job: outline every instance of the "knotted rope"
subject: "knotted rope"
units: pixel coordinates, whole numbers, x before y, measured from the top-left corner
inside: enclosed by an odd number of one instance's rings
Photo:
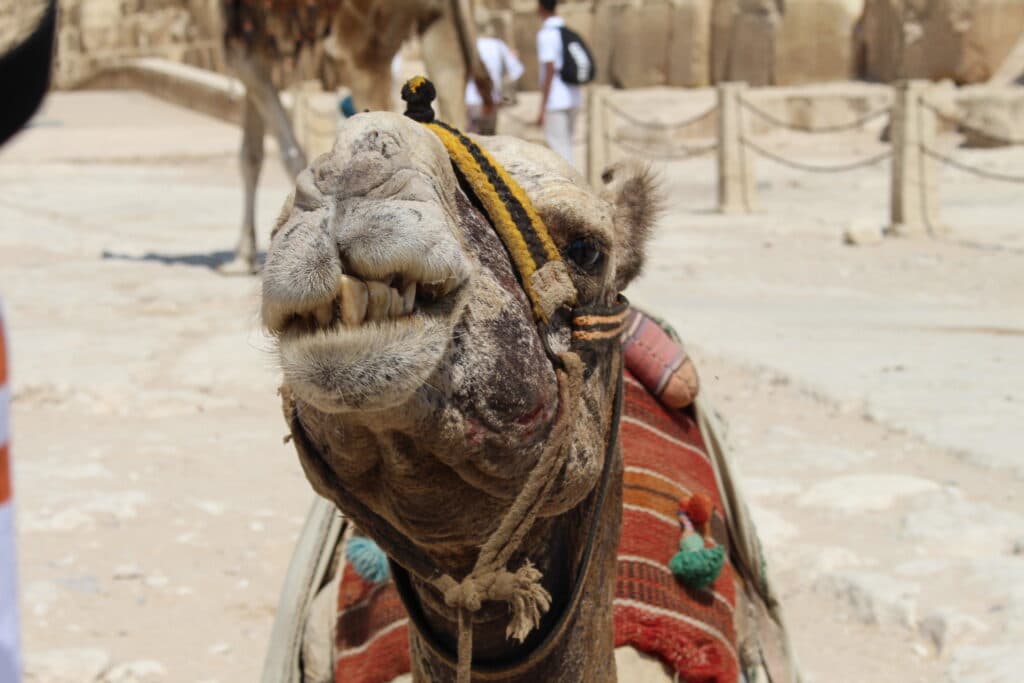
[[[551,606],[551,596],[541,584],[542,574],[528,559],[515,573],[507,569],[507,563],[533,525],[544,504],[557,477],[557,470],[564,462],[563,454],[571,445],[570,432],[577,420],[584,365],[576,353],[564,353],[559,355],[564,367],[556,371],[559,390],[559,414],[547,440],[548,444],[519,494],[497,528],[482,547],[472,571],[461,582],[446,574],[429,582],[443,595],[446,604],[458,612],[457,683],[471,683],[473,631],[472,617],[487,600],[507,602],[512,614],[505,635],[522,643],[533,630],[539,627],[542,618]]]

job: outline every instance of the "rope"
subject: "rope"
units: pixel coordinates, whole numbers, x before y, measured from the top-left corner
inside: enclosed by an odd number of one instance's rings
[[[561,355],[566,371],[557,370],[561,413],[548,439],[551,445],[547,447],[497,529],[490,536],[481,549],[473,569],[461,582],[446,574],[430,581],[441,593],[447,605],[458,611],[458,655],[456,675],[457,683],[471,683],[473,629],[472,616],[486,600],[506,601],[510,606],[511,616],[505,635],[522,643],[533,629],[538,628],[542,616],[550,608],[551,596],[541,584],[542,574],[527,560],[515,573],[505,568],[512,555],[519,547],[547,500],[559,467],[563,462],[563,445],[577,418],[578,400],[583,371],[579,356],[571,353]]]
[[[824,166],[799,162],[787,159],[767,150],[746,138],[741,138],[741,142],[748,146],[760,155],[785,166],[804,171],[824,173],[838,173],[850,171],[876,164],[891,157],[892,151],[886,151],[865,159],[845,164],[832,166]]]
[[[927,101],[924,97],[919,97],[919,105],[932,111],[939,118],[956,125],[959,128],[982,136],[1004,145],[1011,146],[1024,145],[1024,139],[1018,139],[1006,138],[970,124],[963,119],[946,114],[937,106]]]
[[[1012,183],[1017,183],[1024,184],[1024,176],[1017,176],[1001,173],[980,168],[966,164],[946,155],[931,149],[922,144],[920,148],[923,154],[944,163],[957,169],[982,178]]]
[[[891,107],[880,109],[847,123],[822,126],[805,126],[797,125],[779,118],[756,106],[745,98],[739,98],[742,106],[761,118],[778,127],[800,132],[814,134],[849,131],[859,129],[869,122],[875,119],[891,113]]]
[[[695,148],[684,148],[680,150],[674,150],[667,152],[657,152],[645,149],[622,140],[606,135],[606,142],[614,144],[629,153],[648,158],[667,161],[678,160],[682,160],[699,157],[714,151],[719,147],[716,143]]]
[[[617,106],[612,104],[610,100],[605,99],[604,103],[608,110],[624,119],[628,122],[636,126],[643,128],[659,130],[679,129],[691,126],[709,117],[718,110],[717,104],[697,115],[680,121],[672,122],[648,121],[639,119]]]

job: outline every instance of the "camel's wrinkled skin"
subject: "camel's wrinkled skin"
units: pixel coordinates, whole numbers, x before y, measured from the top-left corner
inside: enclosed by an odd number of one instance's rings
[[[556,373],[544,351],[530,307],[505,250],[491,226],[460,189],[444,147],[427,128],[397,114],[361,114],[345,123],[332,152],[319,158],[298,177],[296,193],[284,211],[273,236],[264,273],[263,321],[277,337],[286,390],[294,396],[301,424],[333,474],[400,533],[400,541],[426,550],[440,569],[460,578],[470,571],[478,549],[498,523],[540,455],[558,410]],[[602,197],[551,151],[511,138],[478,138],[527,191],[562,251],[582,238],[597,247],[601,256],[589,270],[570,265],[581,304],[611,301],[640,270],[644,243],[656,214],[657,192],[647,169],[628,166],[617,171]],[[582,549],[583,522],[604,458],[620,351],[615,344],[597,361],[580,394],[582,406],[564,469],[540,518],[511,562],[513,570],[527,557],[539,567],[555,603],[539,631],[547,629],[570,592],[569,577]],[[580,606],[561,643],[534,667],[504,681],[616,681],[612,633],[612,595],[621,513],[621,455],[615,452],[608,498],[600,513],[595,562]],[[411,316],[347,326],[331,319],[340,274],[399,285],[448,280],[450,293],[429,304],[421,295]],[[505,638],[508,606],[489,602],[475,617],[474,662],[514,656],[522,646]],[[434,628],[455,648],[454,615],[434,590],[416,582],[417,593]],[[414,680],[439,682],[454,680],[454,673],[412,636]],[[306,468],[313,487],[346,511],[346,502],[313,467]],[[549,338],[556,350],[567,348],[568,332],[562,319]]]
[[[331,34],[326,38],[325,49],[335,62],[341,79],[352,90],[353,100],[361,110],[386,110],[390,108],[391,78],[390,64],[405,40],[415,33],[419,37],[426,71],[438,84],[438,111],[448,120],[459,122],[465,119],[463,94],[468,72],[476,78],[486,78],[486,73],[475,54],[466,55],[461,45],[475,45],[475,27],[466,0],[343,0],[331,23]],[[240,163],[244,187],[243,221],[234,259],[220,268],[225,273],[252,273],[257,271],[257,244],[255,226],[255,192],[262,166],[264,134],[268,132],[275,137],[286,171],[294,178],[308,163],[298,142],[271,78],[271,60],[276,57],[229,39],[226,45],[227,61],[246,88]],[[465,44],[459,40],[460,32],[466,36]]]

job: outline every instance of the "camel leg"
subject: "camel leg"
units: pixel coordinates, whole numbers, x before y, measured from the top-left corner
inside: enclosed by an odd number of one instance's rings
[[[297,142],[285,109],[281,103],[276,89],[271,80],[269,72],[259,61],[245,54],[237,47],[228,52],[232,67],[246,87],[247,97],[255,106],[264,124],[275,137],[279,147],[283,165],[293,179],[307,164],[305,154]]]
[[[463,127],[466,123],[464,96],[466,80],[466,69],[459,45],[458,36],[449,10],[443,17],[434,21],[422,30],[420,36],[423,57],[427,73],[434,84],[437,92],[437,99],[435,109],[438,118],[458,127]]]
[[[257,260],[255,213],[256,190],[264,156],[264,123],[253,101],[246,96],[243,117],[243,135],[239,162],[244,187],[243,218],[240,237],[233,260],[221,266],[219,270],[226,274],[251,274],[257,272]]]

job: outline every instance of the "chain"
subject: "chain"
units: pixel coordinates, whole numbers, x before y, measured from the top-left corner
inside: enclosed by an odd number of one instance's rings
[[[946,164],[957,169],[983,178],[1012,183],[1019,183],[1024,184],[1024,176],[1017,176],[991,171],[966,164],[946,155],[931,149],[922,144],[920,149],[923,154]]]
[[[995,134],[967,123],[964,119],[958,118],[945,113],[937,106],[929,102],[925,98],[919,97],[919,105],[928,109],[937,115],[937,117],[955,125],[959,128],[977,134],[1001,144],[1009,146],[1024,145],[1024,139],[1018,139],[1006,138]]]
[[[845,164],[833,166],[823,166],[799,162],[784,158],[758,145],[747,138],[741,138],[742,143],[750,148],[760,155],[785,166],[804,171],[823,173],[840,173],[874,165],[891,157],[892,151],[886,151],[865,159]]]
[[[604,104],[608,110],[624,119],[628,122],[638,127],[657,130],[665,130],[685,128],[695,124],[713,115],[718,109],[717,104],[695,116],[680,121],[672,122],[647,121],[639,119],[617,106],[612,104],[610,100],[605,99]]]
[[[759,108],[743,97],[739,99],[742,106],[761,118],[778,127],[805,133],[826,133],[847,131],[859,129],[868,122],[891,113],[891,107],[880,109],[865,115],[851,122],[842,124],[822,126],[800,126],[781,119]]]
[[[678,160],[684,160],[699,157],[709,153],[717,149],[718,145],[715,143],[696,148],[684,148],[680,150],[674,150],[667,152],[657,152],[645,149],[624,141],[620,139],[616,139],[606,135],[605,138],[606,143],[614,144],[629,153],[652,159],[667,161]]]

